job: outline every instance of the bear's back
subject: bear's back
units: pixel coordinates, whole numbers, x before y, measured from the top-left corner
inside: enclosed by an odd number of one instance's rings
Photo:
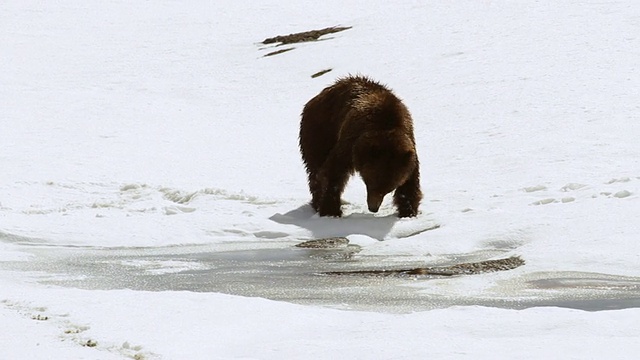
[[[409,111],[399,98],[387,87],[366,77],[360,76],[339,79],[335,85],[339,91],[345,91],[349,89],[348,103],[349,113],[345,114],[344,122],[356,122],[356,124],[347,124],[348,127],[358,128],[360,132],[371,131],[382,131],[395,130],[412,134],[413,128],[411,117]]]
[[[303,110],[299,135],[300,145],[303,157],[308,166],[319,168],[334,147],[340,142],[352,145],[356,139],[365,134],[408,138],[414,143],[412,120],[408,110],[399,98],[394,95],[392,91],[383,85],[364,76],[357,75],[339,79],[332,85],[323,90],[306,104]]]

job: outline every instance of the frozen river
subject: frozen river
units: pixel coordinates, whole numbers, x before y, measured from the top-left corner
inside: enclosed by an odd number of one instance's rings
[[[448,307],[455,305],[475,305],[519,309],[537,306],[558,306],[592,311],[640,307],[640,278],[593,273],[573,272],[543,272],[521,273],[498,283],[490,296],[477,297],[472,295],[429,293],[429,281],[446,281],[449,276],[369,275],[336,275],[327,273],[418,267],[425,266],[425,262],[391,257],[357,255],[358,246],[351,246],[335,249],[312,249],[292,247],[275,244],[254,244],[198,245],[143,248],[97,248],[30,245],[23,249],[34,255],[32,260],[0,263],[5,269],[28,272],[42,283],[86,289],[130,289],[148,291],[174,291],[215,292],[338,308],[392,312],[408,312]],[[472,255],[458,261],[478,261]],[[464,276],[488,276],[486,274]]]

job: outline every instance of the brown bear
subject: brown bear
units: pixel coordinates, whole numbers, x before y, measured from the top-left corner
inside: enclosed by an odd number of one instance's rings
[[[340,197],[350,176],[358,172],[366,185],[368,210],[377,212],[385,195],[395,190],[393,197],[400,217],[416,217],[422,196],[419,180],[419,163],[416,151],[411,114],[402,101],[383,85],[363,76],[349,76],[337,80],[334,84],[324,89],[304,106],[300,125],[299,144],[308,175],[309,188],[312,196],[311,205],[321,216],[342,216]]]

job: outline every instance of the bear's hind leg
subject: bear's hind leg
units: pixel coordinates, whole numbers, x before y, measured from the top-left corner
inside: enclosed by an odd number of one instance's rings
[[[321,181],[323,191],[321,200],[319,205],[318,212],[320,216],[342,217],[341,202],[341,196],[350,175],[348,172],[339,172],[334,174],[334,176],[328,177],[323,177]]]
[[[422,198],[422,194],[420,189],[419,176],[419,171],[417,167],[406,182],[396,189],[394,193],[394,203],[398,210],[398,217],[416,217],[418,212],[418,207]]]
[[[322,185],[317,179],[317,174],[314,172],[309,172],[308,177],[309,189],[312,196],[311,205],[314,211],[318,212],[320,204],[322,197]]]

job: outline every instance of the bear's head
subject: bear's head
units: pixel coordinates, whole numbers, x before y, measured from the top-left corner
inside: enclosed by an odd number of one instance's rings
[[[360,175],[366,185],[368,210],[372,212],[377,212],[386,194],[390,193],[406,182],[408,178],[413,172],[418,163],[414,142],[408,135],[397,131],[377,131],[363,134],[355,141],[353,149],[353,162],[354,168]]]

